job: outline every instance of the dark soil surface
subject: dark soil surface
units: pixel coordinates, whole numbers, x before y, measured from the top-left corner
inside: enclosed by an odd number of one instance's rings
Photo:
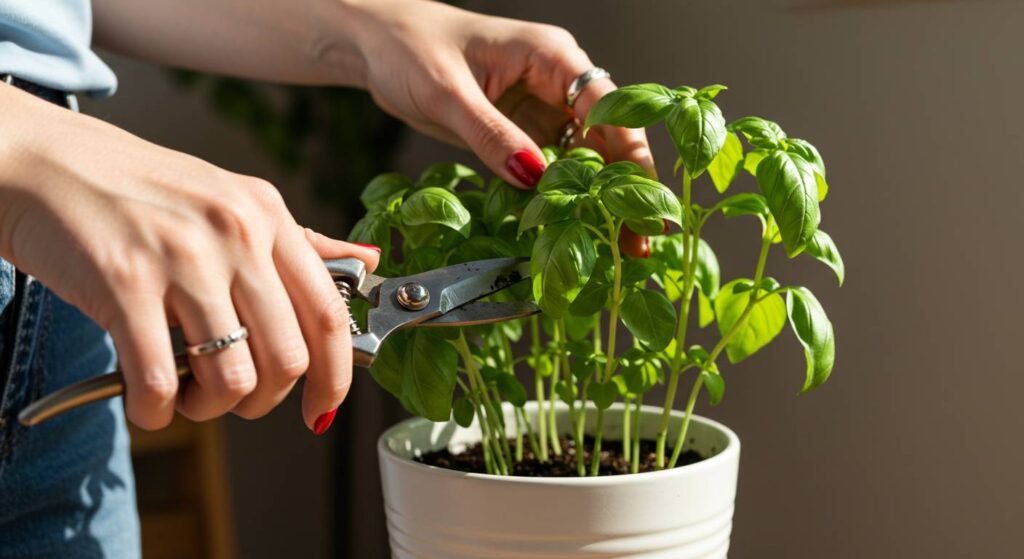
[[[546,463],[540,462],[534,454],[528,443],[524,441],[523,460],[514,464],[512,475],[526,477],[577,477],[575,442],[569,439],[561,439],[562,452],[560,456],[551,455]],[[419,462],[443,468],[472,473],[487,473],[481,445],[478,443],[457,454],[453,454],[446,449],[427,453],[415,459]],[[630,473],[630,463],[623,458],[621,441],[606,441],[602,441],[600,475],[618,475]],[[639,472],[655,471],[656,445],[654,441],[642,440],[640,446]],[[693,450],[682,451],[676,467],[702,461],[705,457]],[[589,472],[593,441],[589,437],[584,440],[585,463]],[[513,455],[515,451],[515,440],[509,440]],[[671,454],[671,446],[667,450],[666,462]]]

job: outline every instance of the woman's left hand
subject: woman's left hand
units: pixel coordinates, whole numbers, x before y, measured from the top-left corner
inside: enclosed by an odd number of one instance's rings
[[[584,88],[572,109],[566,103],[567,90],[575,79],[594,65],[569,32],[554,26],[476,14],[439,3],[407,0],[377,1],[352,3],[349,22],[365,62],[364,84],[380,107],[422,132],[452,144],[468,147],[490,168],[508,182],[524,188],[534,187],[544,170],[544,158],[538,145],[557,143],[562,128],[574,117],[583,122],[592,104],[616,87],[609,78],[597,79]],[[655,175],[653,161],[644,130],[597,126],[584,141],[611,160],[632,160]]]

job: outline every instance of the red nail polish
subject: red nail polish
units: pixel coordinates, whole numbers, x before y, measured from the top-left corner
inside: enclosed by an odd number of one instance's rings
[[[545,168],[544,162],[532,153],[526,150],[521,150],[512,154],[507,163],[507,168],[512,175],[525,185],[531,187],[535,186],[539,181],[544,172]]]
[[[316,435],[323,435],[329,428],[333,422],[337,412],[337,408],[323,414],[316,419],[314,423],[314,431]]]
[[[646,259],[650,257],[651,251],[649,239],[645,237],[642,248],[642,258]]]
[[[373,250],[377,252],[378,254],[381,253],[381,248],[377,246],[370,244],[361,243],[353,242],[352,244]]]
[[[668,233],[670,229],[670,222],[666,219],[664,220],[663,221],[663,229],[662,233],[663,235]]]

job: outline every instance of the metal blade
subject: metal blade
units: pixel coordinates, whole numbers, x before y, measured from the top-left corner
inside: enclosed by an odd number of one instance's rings
[[[532,302],[491,302],[475,301],[452,310],[447,313],[416,325],[421,327],[467,326],[488,324],[527,317],[540,312],[539,306]]]

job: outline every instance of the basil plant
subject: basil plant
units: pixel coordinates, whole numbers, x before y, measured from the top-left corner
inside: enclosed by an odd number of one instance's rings
[[[788,321],[807,361],[803,392],[825,383],[834,365],[834,329],[818,299],[805,286],[782,285],[766,273],[767,255],[778,247],[791,258],[806,254],[832,268],[842,284],[845,266],[833,241],[820,227],[820,206],[828,192],[825,165],[817,149],[805,140],[789,137],[778,124],[758,117],[744,117],[728,123],[714,100],[725,86],[670,88],[655,84],[625,86],[604,96],[593,108],[584,126],[649,127],[663,122],[678,152],[672,188],[652,177],[631,161],[607,162],[593,149],[544,149],[549,165],[535,191],[521,191],[497,179],[486,182],[476,171],[459,164],[432,165],[415,181],[395,173],[373,178],[360,197],[368,212],[355,226],[351,239],[383,247],[383,275],[410,274],[470,260],[512,256],[529,257],[533,279],[495,296],[499,300],[535,300],[543,313],[526,320],[465,328],[405,330],[387,340],[370,373],[411,412],[434,421],[479,422],[487,472],[504,476],[512,472],[526,445],[541,462],[563,453],[558,434],[569,431],[577,449],[584,448],[585,414],[597,414],[592,453],[575,452],[578,475],[598,475],[604,416],[615,401],[623,401],[623,453],[636,473],[640,457],[640,407],[655,384],[667,386],[656,442],[656,468],[674,468],[680,455],[697,398],[704,391],[713,406],[721,401],[725,387],[721,357],[735,364],[755,354],[778,335]],[[718,261],[702,231],[711,219],[745,218],[760,220],[760,252],[748,275],[723,282]],[[681,381],[691,385],[673,448],[666,448],[671,413]],[[622,232],[650,236],[647,258],[629,258],[619,249]],[[687,344],[692,329],[715,325],[719,335],[713,347]],[[527,415],[523,409],[530,392],[518,378],[530,378],[539,413]],[[754,177],[757,189],[735,193],[734,182],[746,172]],[[513,406],[516,438],[506,438],[504,403]],[[555,407],[558,400],[568,406],[568,425],[557,425]],[[707,208],[692,201],[696,189],[716,198]]]

